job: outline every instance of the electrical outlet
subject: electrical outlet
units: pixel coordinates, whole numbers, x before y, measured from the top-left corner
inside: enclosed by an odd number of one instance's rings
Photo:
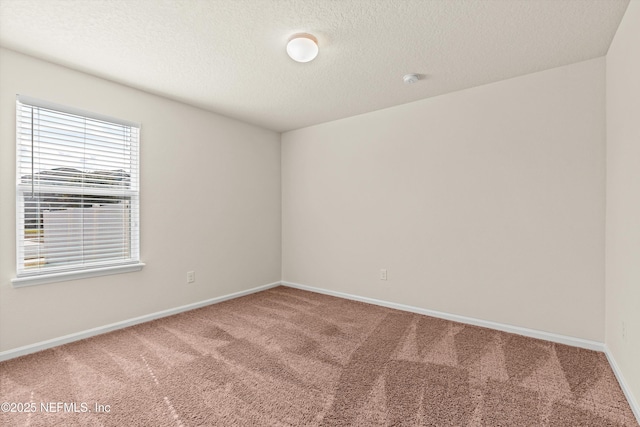
[[[622,341],[626,344],[627,338],[626,324],[623,320],[621,326]]]
[[[380,280],[387,280],[387,269],[381,269],[380,272]]]
[[[187,283],[191,283],[195,282],[195,272],[193,271],[188,271],[187,274]]]

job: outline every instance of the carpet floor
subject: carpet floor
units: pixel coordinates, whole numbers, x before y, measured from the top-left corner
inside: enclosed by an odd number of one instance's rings
[[[604,354],[492,330],[285,287],[277,287],[255,294],[87,339],[0,363],[0,393],[3,404],[0,425],[5,426],[374,426],[382,425],[475,426],[638,426]]]

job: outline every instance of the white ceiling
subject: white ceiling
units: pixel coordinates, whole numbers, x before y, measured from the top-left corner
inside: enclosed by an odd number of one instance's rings
[[[346,117],[605,55],[630,0],[0,0],[0,45],[79,70],[278,131],[290,130]],[[290,35],[297,32],[311,32],[319,40],[320,52],[315,61],[305,64],[296,63],[287,56],[284,47]],[[424,78],[412,85],[404,85],[401,77],[407,73],[420,73]]]

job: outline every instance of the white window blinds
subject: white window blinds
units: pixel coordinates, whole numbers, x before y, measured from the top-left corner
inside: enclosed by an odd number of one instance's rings
[[[56,105],[18,95],[17,107],[17,278],[69,272],[90,270],[139,263],[139,125],[121,120],[109,118]]]

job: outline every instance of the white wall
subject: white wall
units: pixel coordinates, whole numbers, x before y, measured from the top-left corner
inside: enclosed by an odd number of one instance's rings
[[[640,78],[640,1],[631,1],[615,36],[606,58],[607,163],[606,258],[606,343],[621,371],[637,407],[640,407]],[[626,338],[622,335],[623,323],[626,327]]]
[[[76,332],[278,281],[281,275],[280,135],[272,132],[6,50],[0,49],[0,351],[7,350]],[[26,95],[141,123],[141,258],[148,265],[139,272],[14,289],[9,281],[15,276],[15,94]],[[187,270],[196,270],[196,283],[186,285]]]
[[[282,135],[283,233],[283,280],[290,282],[601,342],[604,338],[605,84],[605,58],[600,58],[287,133]],[[388,268],[388,282],[377,277],[380,268]]]

